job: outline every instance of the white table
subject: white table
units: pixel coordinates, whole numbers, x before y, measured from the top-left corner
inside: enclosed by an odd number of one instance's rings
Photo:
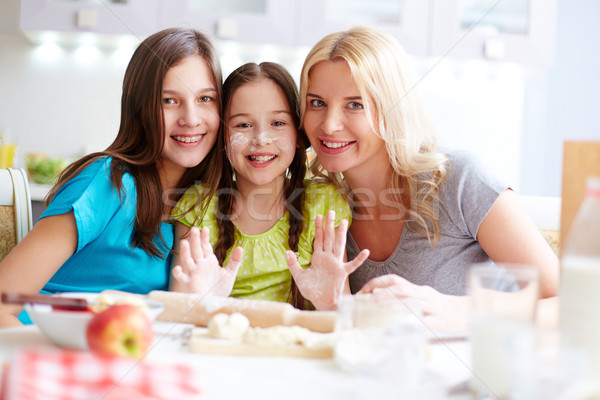
[[[342,371],[332,359],[323,360],[279,357],[247,357],[208,355],[189,353],[185,333],[191,326],[156,322],[157,333],[154,345],[147,357],[149,361],[175,361],[189,363],[199,370],[206,399],[232,399],[236,398],[251,399],[360,399],[411,398],[426,399],[423,392],[437,388],[444,394],[441,398],[456,399],[470,399],[468,395],[446,395],[446,388],[453,386],[469,378],[470,352],[468,341],[449,340],[441,343],[430,344],[427,353],[426,374],[418,385],[408,385],[398,378],[391,382],[382,378],[355,375]],[[9,362],[13,354],[23,349],[55,347],[33,324],[25,327],[0,329],[0,362]]]

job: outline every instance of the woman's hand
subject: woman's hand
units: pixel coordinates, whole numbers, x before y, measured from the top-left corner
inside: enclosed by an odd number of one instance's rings
[[[428,329],[436,332],[451,333],[457,333],[466,331],[469,325],[468,300],[467,296],[458,296],[446,295],[441,293],[429,286],[422,286],[414,284],[399,276],[394,274],[384,275],[372,279],[365,284],[359,293],[368,293],[379,292],[386,290],[395,297],[402,298],[410,298],[415,299],[421,302],[424,316],[424,322]]]
[[[342,220],[338,228],[334,227],[335,211],[328,211],[324,227],[322,216],[317,216],[315,222],[315,236],[310,268],[304,269],[300,266],[294,253],[290,251],[286,252],[288,266],[295,282],[303,296],[308,300],[319,310],[336,310],[339,299],[343,293],[346,281],[349,275],[361,265],[367,258],[369,254],[368,250],[362,250],[353,261],[345,262],[345,249],[348,224],[347,220]]]
[[[242,259],[243,249],[238,246],[232,253],[228,265],[224,267],[220,266],[209,241],[209,228],[204,228],[201,233],[196,226],[190,229],[190,240],[183,239],[180,241],[178,258],[179,264],[173,267],[172,274],[175,280],[172,285],[172,290],[193,293],[226,297],[230,295]]]

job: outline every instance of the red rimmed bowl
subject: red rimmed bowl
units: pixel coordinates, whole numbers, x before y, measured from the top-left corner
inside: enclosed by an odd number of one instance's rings
[[[88,346],[86,336],[87,325],[95,314],[91,309],[85,310],[66,310],[54,307],[47,304],[26,304],[25,309],[34,323],[35,323],[43,334],[60,347],[83,350],[87,350]],[[165,309],[161,303],[153,300],[145,299],[141,299],[152,321]],[[87,300],[89,305],[93,305],[100,293],[83,293],[75,292],[58,294],[55,296],[78,298],[83,298]],[[128,295],[115,295],[111,294],[107,295],[116,302],[122,301]],[[136,294],[131,297],[140,298]]]

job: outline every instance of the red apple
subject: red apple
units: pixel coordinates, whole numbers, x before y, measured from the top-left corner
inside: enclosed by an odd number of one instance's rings
[[[88,324],[86,332],[87,342],[90,350],[104,355],[119,356],[127,356],[137,358],[141,358],[151,346],[154,336],[154,329],[153,324],[150,318],[144,310],[137,306],[126,304],[114,305],[95,315]]]

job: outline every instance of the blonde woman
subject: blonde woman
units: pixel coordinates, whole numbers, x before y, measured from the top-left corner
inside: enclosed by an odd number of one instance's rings
[[[326,176],[346,194],[353,208],[353,223],[349,231],[347,245],[348,258],[353,259],[363,248],[370,251],[369,259],[349,277],[352,292],[371,292],[376,288],[389,288],[396,296],[420,298],[432,328],[450,331],[464,329],[467,300],[465,296],[466,270],[475,262],[509,262],[533,265],[540,271],[542,297],[555,296],[558,283],[558,260],[520,204],[516,194],[508,187],[483,170],[470,154],[463,151],[437,149],[434,133],[415,95],[414,85],[403,50],[395,39],[375,29],[356,27],[347,31],[328,35],[315,45],[305,60],[300,80],[302,125],[317,155],[312,167],[313,174]]]

